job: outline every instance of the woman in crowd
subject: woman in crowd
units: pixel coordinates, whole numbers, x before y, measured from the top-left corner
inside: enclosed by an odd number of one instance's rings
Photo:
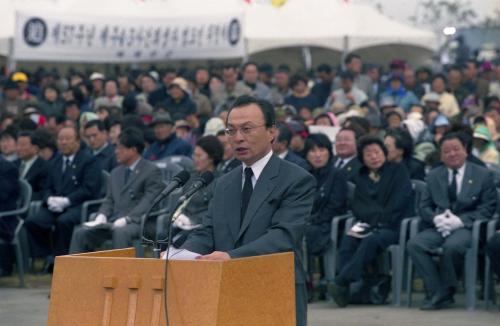
[[[384,140],[384,143],[388,151],[387,160],[391,162],[402,163],[407,169],[411,179],[425,180],[425,164],[413,157],[413,141],[410,134],[404,130],[399,128],[397,129],[391,129],[387,130]]]
[[[397,243],[399,234],[400,224],[403,218],[411,215],[412,211],[413,192],[411,182],[406,168],[402,165],[387,160],[387,149],[379,138],[371,136],[364,136],[358,142],[358,156],[363,165],[358,175],[353,178],[356,188],[352,205],[352,210],[355,220],[352,228],[343,236],[339,252],[339,272],[329,290],[338,306],[345,307],[350,301],[350,284],[365,279],[364,269],[377,258],[377,256],[389,246]],[[379,302],[383,302],[387,296],[389,288],[384,288],[381,293],[377,293]]]
[[[62,114],[63,108],[64,103],[60,96],[59,91],[54,85],[49,85],[44,88],[40,102],[39,100],[40,113],[47,117],[54,114]]]
[[[212,183],[195,194],[189,201],[186,206],[179,209],[173,214],[175,219],[174,226],[175,228],[174,245],[178,247],[184,242],[191,231],[201,225],[203,215],[207,212],[209,203],[212,196],[214,181]],[[193,154],[193,159],[195,167],[195,171],[192,175],[189,182],[185,185],[185,189],[189,188],[194,180],[195,180],[202,174],[206,172],[212,172],[217,178],[216,168],[222,161],[224,152],[224,148],[216,136],[209,135],[201,138],[197,141]],[[171,203],[175,203],[174,199]]]

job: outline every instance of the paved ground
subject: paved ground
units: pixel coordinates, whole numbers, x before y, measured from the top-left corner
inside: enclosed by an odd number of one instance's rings
[[[433,312],[422,312],[415,308],[396,308],[388,306],[353,306],[343,309],[336,308],[333,304],[325,303],[316,303],[309,306],[309,326],[353,326],[388,326],[392,325],[403,326],[430,326],[434,325],[445,326],[500,325],[500,313],[497,307],[491,309],[487,311],[482,308],[474,312],[468,312],[461,307],[443,311]],[[0,287],[0,326],[32,326],[45,325],[46,321],[49,301],[47,297],[49,292],[47,288],[23,289]]]

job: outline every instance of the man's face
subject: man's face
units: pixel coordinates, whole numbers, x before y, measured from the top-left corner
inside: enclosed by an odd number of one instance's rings
[[[233,151],[237,159],[243,162],[247,165],[251,165],[266,155],[272,148],[271,144],[275,136],[276,131],[274,127],[268,128],[265,125],[264,115],[259,107],[255,104],[250,104],[245,106],[236,108],[229,113],[227,127],[236,130],[236,134],[229,137],[229,141],[233,149]]]
[[[287,73],[283,72],[276,72],[274,78],[275,76],[275,84],[278,89],[286,89],[288,88],[289,80],[289,76]]]
[[[4,155],[11,155],[15,153],[16,151],[16,141],[13,137],[7,136],[5,136],[0,139],[0,152]]]
[[[321,82],[326,83],[330,83],[332,80],[332,73],[330,73],[323,71],[319,71],[317,75]]]
[[[107,81],[105,85],[105,94],[110,97],[116,96],[118,92],[117,84],[113,81]]]
[[[217,137],[223,146],[224,150],[223,159],[225,161],[231,159],[233,156],[234,155],[232,147],[230,143],[227,135],[219,135]]]
[[[351,62],[346,65],[347,69],[354,73],[354,74],[358,74],[361,73],[362,65],[362,61],[358,58],[352,58]]]
[[[253,84],[257,83],[258,77],[258,69],[255,65],[251,64],[247,66],[246,66],[243,72],[243,80],[249,84]]]
[[[60,130],[60,131],[57,137],[57,145],[58,149],[62,154],[66,156],[70,156],[74,154],[78,151],[80,143],[77,137],[76,130],[73,128],[64,128]]]
[[[485,113],[485,116],[493,120],[497,129],[500,129],[500,111],[499,113],[500,108],[498,109],[492,110]]]
[[[466,66],[464,69],[464,75],[467,80],[472,80],[476,79],[477,75],[477,69],[475,64],[470,62],[469,61],[466,65]]]
[[[177,100],[182,99],[182,98],[184,95],[183,91],[178,85],[174,84],[170,86],[168,90],[169,93],[172,98]]]
[[[445,86],[446,86],[444,82],[441,78],[437,78],[432,81],[432,90],[437,93],[440,94],[444,92],[445,90]]]
[[[401,86],[401,81],[398,79],[392,79],[390,83],[391,87],[392,90],[395,91],[399,90]]]
[[[105,131],[101,131],[96,127],[98,126],[93,126],[84,130],[85,138],[87,139],[90,146],[93,150],[97,150],[103,147],[107,141],[108,137],[107,132]]]
[[[460,168],[464,164],[467,157],[467,153],[466,149],[458,139],[450,139],[445,141],[441,146],[440,152],[441,156],[441,160],[445,166],[451,169],[456,169]]]
[[[149,94],[153,92],[156,88],[156,83],[152,78],[148,76],[144,76],[141,81],[141,87],[144,93]]]
[[[458,87],[461,83],[461,75],[460,71],[456,70],[450,70],[448,74],[448,82],[450,86],[454,87]]]
[[[18,138],[17,145],[17,153],[18,157],[22,160],[28,160],[32,158],[36,155],[38,154],[38,146],[32,145],[30,137],[24,136],[22,136]]]
[[[209,73],[207,70],[203,69],[199,69],[198,71],[197,69],[195,76],[196,84],[199,85],[204,85],[208,84],[209,80]]]
[[[20,91],[17,89],[7,89],[3,91],[6,99],[10,101],[14,101],[18,99],[20,95]]]
[[[65,114],[69,119],[73,121],[77,121],[79,118],[80,114],[80,110],[78,106],[74,104],[69,106],[65,109]]]
[[[386,136],[384,140],[384,143],[386,147],[388,152],[388,156],[387,157],[388,161],[394,161],[398,162],[402,160],[403,159],[403,155],[404,153],[402,149],[398,149],[396,146],[396,141],[394,137],[390,136]]]
[[[91,82],[92,84],[92,86],[95,92],[101,92],[103,89],[104,81],[100,79],[96,79]]]
[[[162,77],[162,81],[163,83],[166,87],[170,86],[170,85],[177,76],[177,74],[173,72],[168,72]]]
[[[351,157],[355,155],[357,151],[355,133],[350,130],[343,130],[337,134],[336,139],[335,145],[336,153],[342,159]]]
[[[132,164],[135,160],[137,156],[137,152],[135,148],[128,148],[122,145],[122,144],[118,142],[116,147],[115,149],[115,153],[117,161],[119,164],[128,165]]]
[[[127,77],[126,77],[121,76],[120,78],[119,76],[117,80],[118,84],[118,89],[120,94],[125,95],[129,93],[130,89],[130,85]]]
[[[404,71],[404,76],[403,74],[404,80],[404,84],[408,87],[412,87],[414,86],[416,81],[415,74],[413,70],[408,69]]]
[[[237,81],[237,71],[233,68],[225,68],[227,69],[223,69],[223,80],[224,84],[229,85],[235,85]]]
[[[345,93],[349,93],[351,90],[353,85],[353,81],[351,79],[347,78],[343,79],[341,79],[341,87],[344,91]]]
[[[378,82],[380,78],[379,68],[372,68],[367,71],[367,73],[368,77],[374,82]]]
[[[167,139],[171,134],[173,129],[173,125],[172,124],[162,123],[157,123],[154,127],[154,133],[157,140],[162,141]]]
[[[118,139],[121,133],[121,126],[120,124],[116,124],[110,127],[109,137],[112,144],[115,145],[118,143]]]

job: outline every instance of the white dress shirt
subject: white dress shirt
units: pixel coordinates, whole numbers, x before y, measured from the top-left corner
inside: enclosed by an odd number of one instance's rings
[[[263,170],[271,158],[273,154],[273,150],[270,150],[266,155],[254,163],[253,165],[249,166],[243,163],[242,183],[242,187],[243,189],[245,178],[245,174],[244,172],[246,167],[250,167],[251,168],[253,173],[252,180],[251,179],[253,188],[255,188],[255,185]]]

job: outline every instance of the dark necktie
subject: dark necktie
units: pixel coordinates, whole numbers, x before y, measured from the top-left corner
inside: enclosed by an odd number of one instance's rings
[[[250,167],[246,167],[244,172],[245,174],[245,179],[243,188],[242,192],[241,213],[241,220],[243,221],[253,190],[253,187],[251,179],[253,175],[253,171]]]
[[[128,181],[132,171],[131,170],[130,168],[126,168],[125,173],[125,181],[124,183],[125,185]]]
[[[458,172],[455,168],[453,171],[453,174],[451,182],[448,188],[448,195],[450,203],[450,205],[453,205],[455,202],[457,198],[457,183],[456,179]]]
[[[70,170],[71,162],[69,158],[65,157],[64,159],[63,170],[63,180],[65,180],[65,181],[70,178]]]
[[[344,160],[342,159],[340,159],[337,166],[338,169],[342,169],[342,168],[344,165]]]

